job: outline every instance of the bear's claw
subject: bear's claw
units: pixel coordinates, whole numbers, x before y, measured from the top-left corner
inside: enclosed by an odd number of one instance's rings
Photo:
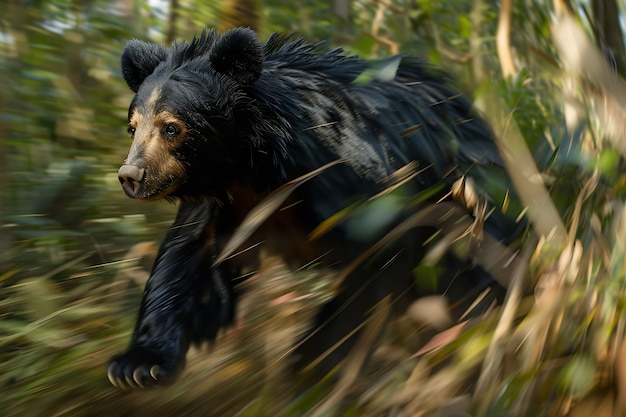
[[[153,365],[150,369],[149,374],[150,372],[150,374],[154,380],[158,380],[157,376],[159,372],[160,368],[158,365]]]
[[[165,378],[159,374],[160,370],[159,365],[152,365],[149,369],[145,366],[138,366],[130,374],[122,373],[117,371],[118,364],[116,362],[112,362],[108,367],[107,374],[109,380],[113,386],[124,389],[129,388],[146,388],[152,386],[165,384],[166,382]]]
[[[161,361],[149,353],[140,349],[133,349],[123,354],[112,359],[108,366],[107,373],[108,378],[113,386],[124,389],[129,388],[146,388],[161,385],[165,385],[174,380],[182,366],[174,362],[169,364],[165,361]]]

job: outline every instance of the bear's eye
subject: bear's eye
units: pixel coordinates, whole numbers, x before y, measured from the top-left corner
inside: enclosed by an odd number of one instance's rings
[[[165,126],[163,130],[165,134],[168,138],[173,139],[180,133],[180,129],[177,125],[170,123]]]
[[[132,136],[130,137],[134,137],[135,136],[136,128],[135,128],[131,126],[129,126],[127,130],[127,132]]]

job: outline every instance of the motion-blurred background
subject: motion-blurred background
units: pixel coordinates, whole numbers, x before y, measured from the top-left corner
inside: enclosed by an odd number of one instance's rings
[[[625,173],[626,58],[623,30],[625,4],[618,0],[326,0],[202,0],[87,0],[3,0],[0,11],[0,416],[273,416],[330,415],[363,416],[574,415],[619,416],[626,411],[626,347],[624,343],[626,263]],[[375,58],[401,52],[422,55],[454,75],[461,90],[473,95],[506,146],[513,148],[510,169],[531,184],[520,198],[527,208],[533,236],[526,254],[533,291],[519,294],[513,277],[508,300],[480,319],[443,331],[435,339],[406,344],[424,324],[409,315],[396,321],[376,350],[372,364],[355,378],[343,377],[334,385],[325,380],[305,391],[284,368],[284,356],[313,309],[328,295],[330,278],[311,271],[289,272],[278,259],[269,259],[245,286],[251,290],[243,301],[238,326],[222,335],[217,346],[190,353],[190,366],[175,386],[158,390],[126,393],[111,386],[106,378],[106,361],[127,344],[144,284],[159,243],[176,210],[168,203],[139,204],[124,197],[116,173],[127,152],[126,113],[132,95],[119,74],[119,56],[125,41],[134,38],[168,44],[179,38],[188,39],[204,25],[224,30],[237,25],[250,26],[264,39],[273,31],[297,32],[312,41],[326,40],[362,57]],[[534,162],[521,157],[528,151]]]

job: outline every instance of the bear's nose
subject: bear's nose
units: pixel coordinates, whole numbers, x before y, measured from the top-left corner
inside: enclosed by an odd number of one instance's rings
[[[140,183],[143,179],[145,170],[135,165],[122,165],[118,172],[118,177],[121,184],[123,188],[127,195],[132,196],[136,196],[138,192],[140,187]]]

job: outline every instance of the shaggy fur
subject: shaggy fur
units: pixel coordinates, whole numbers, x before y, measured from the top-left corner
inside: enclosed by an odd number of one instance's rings
[[[220,35],[210,29],[190,42],[175,43],[171,49],[134,40],[127,44],[122,55],[122,73],[129,87],[136,93],[129,110],[129,131],[134,139],[127,159],[120,171],[120,181],[129,197],[145,200],[168,199],[181,201],[178,216],[165,238],[146,289],[129,350],[110,361],[109,376],[113,383],[143,386],[171,382],[183,367],[189,343],[213,339],[218,329],[233,321],[236,301],[234,281],[243,259],[237,257],[218,266],[212,266],[224,240],[228,239],[246,214],[273,189],[333,161],[342,161],[301,185],[275,216],[256,235],[267,247],[302,265],[327,253],[321,260],[324,265],[345,266],[411,213],[394,205],[383,211],[384,227],[375,228],[358,216],[336,225],[319,239],[310,239],[310,232],[320,223],[354,203],[367,200],[389,186],[385,179],[402,167],[415,162],[418,172],[400,191],[405,200],[430,189],[430,201],[449,200],[451,183],[465,176],[481,186],[492,172],[503,173],[490,128],[472,111],[470,101],[450,87],[448,77],[419,58],[403,55],[372,62],[296,38],[275,34],[262,45],[253,31],[239,28]],[[342,339],[369,315],[371,307],[390,294],[424,294],[415,290],[412,272],[423,254],[423,243],[434,231],[421,228],[387,246],[348,276],[335,298],[321,308],[315,329],[297,351],[298,360],[307,363]],[[437,290],[451,292],[452,299],[492,284],[482,270],[466,265],[463,273],[441,277]],[[485,230],[500,239],[512,235],[516,227],[496,212],[487,219]],[[328,356],[325,370],[337,362],[351,347],[347,341]],[[452,276],[456,276],[457,294],[451,288]]]

